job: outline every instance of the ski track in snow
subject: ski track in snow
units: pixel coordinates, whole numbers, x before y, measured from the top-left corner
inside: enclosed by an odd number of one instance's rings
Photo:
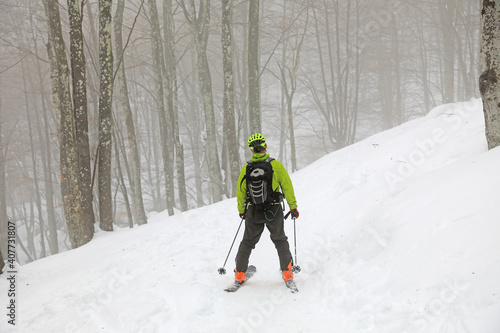
[[[266,229],[249,262],[257,267],[257,273],[237,293],[226,293],[222,290],[233,280],[234,259],[243,231],[242,227],[226,266],[227,274],[222,276],[218,273],[240,222],[234,199],[169,217],[166,212],[149,213],[147,225],[131,229],[119,229],[112,233],[97,232],[92,242],[80,248],[43,259],[20,267],[18,285],[18,332],[399,332],[500,332],[499,268],[500,254],[500,207],[498,201],[500,149],[486,151],[480,99],[437,107],[424,118],[414,120],[326,156],[292,175],[301,216],[296,222],[298,263],[303,271],[294,276],[300,292],[293,295],[286,289],[281,278],[277,254]],[[288,219],[285,227],[294,256],[293,223]],[[5,318],[0,323],[0,332],[12,331]],[[6,290],[7,279],[3,275],[0,279],[0,290]],[[6,305],[7,292],[2,292],[0,300]]]

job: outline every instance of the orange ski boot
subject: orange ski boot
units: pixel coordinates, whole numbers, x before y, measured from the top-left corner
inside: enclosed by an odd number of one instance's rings
[[[246,277],[245,272],[241,272],[235,271],[235,282],[237,282],[241,284],[242,283],[246,280]]]

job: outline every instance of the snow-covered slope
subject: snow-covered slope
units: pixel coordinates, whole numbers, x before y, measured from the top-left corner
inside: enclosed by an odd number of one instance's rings
[[[98,232],[91,243],[78,249],[37,261],[19,268],[18,326],[21,332],[486,332],[500,332],[500,210],[498,191],[500,187],[500,149],[486,150],[481,102],[474,100],[435,108],[424,118],[412,121],[324,157],[308,167],[292,175],[301,215],[297,222],[297,256],[302,270],[295,279],[301,292],[292,295],[285,289],[278,270],[278,258],[266,231],[250,259],[259,272],[236,294],[226,294],[223,289],[232,279],[233,262],[241,232],[226,267],[228,274],[221,277],[216,271],[222,265],[240,221],[234,199],[170,217],[164,212],[149,215],[149,225],[109,233]],[[2,275],[0,282],[2,304],[7,304],[7,279]],[[287,220],[286,228],[293,251],[293,224]],[[0,332],[9,331],[6,317],[0,322]]]

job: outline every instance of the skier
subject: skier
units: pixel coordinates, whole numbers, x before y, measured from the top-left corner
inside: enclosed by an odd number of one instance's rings
[[[293,282],[292,259],[288,241],[284,231],[284,218],[281,203],[284,195],[288,203],[292,218],[298,218],[299,214],[291,180],[282,163],[270,157],[267,153],[266,137],[258,133],[249,136],[248,144],[253,155],[250,162],[243,166],[239,176],[237,187],[237,202],[240,219],[245,219],[245,231],[236,256],[235,283],[242,283],[246,280],[245,272],[247,271],[250,254],[259,240],[265,225],[270,233],[270,237],[277,250],[283,279],[287,282]],[[280,186],[283,193],[279,192]]]

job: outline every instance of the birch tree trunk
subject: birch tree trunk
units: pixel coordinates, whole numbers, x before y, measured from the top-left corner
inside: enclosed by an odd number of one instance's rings
[[[86,64],[83,46],[82,17],[80,10],[80,0],[67,0],[70,26],[70,56],[72,83],[72,87],[75,128],[75,134],[77,150],[80,189],[82,197],[82,210],[83,220],[89,234],[94,232],[94,225],[95,219],[93,210],[92,179],[90,168],[91,164],[90,159],[90,152],[88,130],[87,99],[86,76]]]
[[[223,57],[224,96],[223,100],[224,120],[224,125],[223,129],[224,137],[224,142],[227,147],[230,178],[232,186],[231,195],[235,197],[236,186],[239,175],[239,162],[238,145],[236,136],[234,98],[234,81],[232,47],[232,33],[231,28],[232,24],[233,0],[222,0],[222,37],[221,37]]]
[[[64,40],[63,40],[58,2],[55,0],[45,0],[43,1],[48,27],[48,50],[51,72],[50,76],[52,89],[53,103],[55,108],[58,125],[58,133],[60,149],[61,192],[63,199],[63,206],[71,244],[74,249],[90,241],[93,235],[88,233],[83,221],[81,209],[81,195],[79,187],[78,174],[78,159],[76,151],[76,144],[74,136],[74,122],[69,84],[69,72],[66,55]]]
[[[249,113],[250,133],[260,133],[262,125],[260,106],[260,81],[259,58],[259,6],[260,0],[251,0],[249,3],[248,37],[248,95]]]
[[[132,175],[131,179],[134,213],[137,224],[142,225],[147,223],[143,200],[141,178],[141,167],[140,158],[137,141],[134,122],[130,104],[129,95],[125,72],[124,53],[122,39],[122,30],[123,14],[125,6],[125,0],[119,0],[117,6],[114,23],[116,55],[120,60],[117,76],[124,115],[127,129],[127,133],[131,158],[131,163]]]
[[[99,53],[100,75],[99,102],[99,155],[98,176],[99,198],[100,224],[100,228],[105,231],[113,231],[113,213],[112,202],[111,179],[112,147],[112,117],[111,110],[113,87],[113,56],[111,42],[111,0],[99,0]]]
[[[500,71],[500,25],[497,20],[500,15],[500,0],[483,0],[482,19],[482,31],[481,66],[481,75],[479,79],[479,87],[483,102],[483,108],[485,120],[485,125],[486,137],[489,149],[492,149],[500,145]]]

